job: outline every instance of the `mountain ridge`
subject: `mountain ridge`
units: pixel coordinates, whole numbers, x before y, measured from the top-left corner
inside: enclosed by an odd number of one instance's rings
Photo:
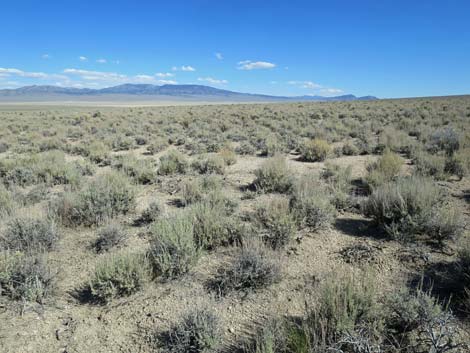
[[[52,96],[56,97],[61,96],[69,98],[73,97],[100,96],[118,95],[139,96],[146,96],[182,98],[193,98],[238,100],[273,101],[342,101],[365,100],[375,100],[379,98],[372,96],[357,97],[351,94],[331,97],[317,96],[280,96],[237,92],[204,85],[191,84],[171,85],[135,84],[127,83],[123,84],[99,89],[85,88],[64,87],[51,85],[36,85],[26,86],[14,89],[0,89],[0,97],[5,98],[12,97],[16,98],[27,97],[46,98]]]

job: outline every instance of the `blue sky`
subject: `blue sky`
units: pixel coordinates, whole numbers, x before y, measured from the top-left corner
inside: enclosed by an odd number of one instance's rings
[[[126,82],[162,84],[167,83],[197,83],[238,91],[282,95],[301,95],[305,94],[336,95],[349,93],[357,95],[375,95],[381,97],[398,97],[470,94],[470,1],[436,0],[304,1],[187,0],[159,1],[87,1],[41,1],[3,0],[0,9],[0,88],[13,88],[29,84],[49,84],[80,87],[106,87]]]

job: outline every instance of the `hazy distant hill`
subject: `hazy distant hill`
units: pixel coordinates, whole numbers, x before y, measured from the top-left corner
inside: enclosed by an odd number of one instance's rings
[[[35,100],[62,99],[71,100],[75,97],[79,98],[90,97],[101,97],[107,99],[116,99],[123,100],[127,96],[132,97],[132,101],[141,96],[146,98],[163,99],[199,100],[242,101],[339,101],[366,100],[374,100],[378,98],[372,96],[358,97],[351,95],[345,95],[333,97],[311,96],[299,96],[295,97],[277,96],[255,94],[235,92],[202,85],[163,85],[161,86],[149,84],[123,84],[121,85],[100,89],[76,88],[41,85],[27,86],[16,89],[6,89],[0,90],[0,97],[1,101],[6,101],[13,100],[17,101],[34,99]]]

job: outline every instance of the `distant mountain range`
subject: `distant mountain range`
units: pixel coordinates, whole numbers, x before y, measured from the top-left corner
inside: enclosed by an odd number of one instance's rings
[[[332,97],[314,96],[300,96],[290,97],[243,93],[220,89],[208,86],[187,84],[188,85],[161,85],[161,86],[149,84],[123,84],[121,85],[99,89],[65,87],[42,85],[27,86],[15,89],[4,89],[0,90],[0,101],[6,102],[11,101],[33,100],[37,101],[48,100],[72,100],[76,99],[81,100],[96,97],[109,100],[125,100],[126,97],[132,100],[144,99],[147,100],[173,100],[224,101],[247,102],[257,101],[262,102],[305,101],[343,101],[366,100],[375,100],[378,98],[371,96],[357,97],[353,95],[345,95]]]

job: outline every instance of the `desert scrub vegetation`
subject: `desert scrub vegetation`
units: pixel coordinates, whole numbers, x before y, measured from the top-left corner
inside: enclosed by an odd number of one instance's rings
[[[188,212],[188,213],[192,220],[194,228],[193,233],[195,244],[200,249],[210,250],[230,242],[230,230],[233,225],[230,221],[226,210],[217,203],[199,202],[192,205]]]
[[[293,178],[286,161],[285,157],[279,154],[265,161],[260,168],[255,171],[256,180],[253,183],[254,188],[263,192],[273,192],[286,193],[291,189],[293,182]]]
[[[172,325],[181,327],[180,310],[206,296],[216,296],[213,306],[226,326],[216,337],[222,347],[244,348],[245,333],[255,333],[257,323],[263,326],[251,352],[386,353],[430,353],[430,338],[451,332],[452,344],[459,345],[458,333],[467,334],[470,299],[468,248],[458,239],[468,221],[468,188],[470,99],[465,97],[343,102],[109,108],[63,107],[0,107],[0,254],[9,258],[7,271],[2,263],[0,304],[1,340],[7,351],[21,351],[25,347],[53,351],[67,344],[67,350],[85,351],[92,345],[111,352],[117,345],[125,351],[151,351],[153,339],[140,341],[140,329],[152,331],[152,339]],[[3,243],[10,220],[37,212],[43,213],[59,226],[60,241],[48,251],[15,250]],[[70,288],[87,289],[76,294],[91,294],[90,286],[79,282],[84,275],[91,281],[97,264],[128,253],[148,258],[148,275],[139,276],[142,265],[109,265],[97,281],[95,302],[112,302],[108,308],[84,305],[82,296],[70,298]],[[300,155],[303,141],[326,140],[331,147],[325,163],[304,163]],[[180,351],[192,351],[201,332],[198,327],[182,338]],[[414,243],[382,240],[382,229],[395,230]],[[374,215],[359,214],[359,203],[382,199],[372,209]],[[363,288],[362,271],[370,264],[377,279]],[[366,191],[367,161],[377,161],[371,171],[379,176]],[[434,286],[418,294],[414,286],[422,276]],[[414,178],[426,179],[409,191],[400,184]],[[71,306],[65,318],[59,314],[55,301]],[[86,316],[104,319],[92,320],[74,332],[75,325]],[[281,258],[282,280],[275,284],[277,263]],[[142,291],[131,298],[114,299],[136,289]],[[165,339],[158,351],[176,350]],[[260,250],[246,243],[253,237],[259,240]],[[88,333],[105,329],[106,339]],[[429,182],[438,196],[427,197]],[[56,278],[52,275],[59,266],[63,273]],[[121,243],[123,228],[130,237]],[[409,288],[398,293],[402,280]],[[22,317],[17,318],[16,307],[22,307]],[[276,316],[273,322],[264,322],[264,317]],[[28,237],[41,229],[36,227],[27,233]],[[207,286],[212,279],[216,283],[211,291]],[[340,265],[339,273],[327,274]],[[116,229],[107,224],[122,224]]]
[[[204,304],[192,309],[188,309],[182,316],[179,322],[172,326],[168,331],[161,335],[159,344],[162,351],[170,353],[203,353],[214,352],[220,343],[222,335],[222,324],[220,319],[214,310],[210,308],[208,304]]]
[[[56,282],[56,274],[49,265],[46,255],[40,253],[30,255],[20,252],[2,251],[0,254],[0,297],[6,297],[13,300],[24,302],[33,302],[42,303],[53,294]]]
[[[172,149],[160,158],[160,164],[158,168],[158,175],[167,175],[179,173],[180,174],[184,174],[188,171],[189,163],[186,156],[180,152]]]
[[[402,289],[394,293],[388,298],[386,307],[388,311],[386,321],[390,336],[394,337],[394,348],[413,347],[413,351],[422,352],[464,352],[470,348],[464,341],[459,331],[456,319],[448,307],[447,303],[441,303],[427,291],[420,287],[412,290]]]
[[[286,246],[294,236],[297,229],[295,219],[290,210],[289,199],[286,197],[279,196],[271,199],[257,207],[254,218],[259,227],[259,233],[264,242],[274,249],[279,249]]]
[[[10,191],[2,184],[0,184],[0,219],[6,216],[7,216],[11,215],[15,207],[15,203],[12,195]]]
[[[226,165],[225,160],[221,156],[217,155],[209,155],[209,156],[198,159],[194,161],[191,165],[194,170],[201,174],[219,174],[223,175],[225,173],[225,169]]]
[[[147,257],[138,253],[125,252],[114,254],[110,254],[100,260],[96,266],[92,277],[89,281],[88,290],[93,300],[97,302],[106,303],[110,302],[114,298],[128,296],[142,289],[149,278],[149,269]]]
[[[214,175],[207,175],[200,178],[195,178],[183,180],[180,187],[180,200],[182,205],[186,206],[205,200],[214,199],[218,197],[222,197],[221,193],[223,188],[223,183],[222,179],[218,176]]]
[[[98,229],[97,234],[97,238],[94,243],[94,247],[98,253],[108,251],[112,248],[121,245],[128,237],[127,232],[124,227],[115,221],[110,221],[102,227]]]
[[[155,277],[167,280],[176,278],[188,272],[196,263],[199,257],[200,253],[194,240],[194,226],[190,217],[186,214],[178,214],[158,221],[151,225],[151,230],[152,238],[150,241],[150,248],[148,253],[148,257]]]
[[[444,197],[441,191],[432,180],[422,177],[414,176],[412,177],[401,177],[394,181],[386,183],[375,189],[363,206],[364,214],[370,217],[385,230],[388,235],[395,239],[406,241],[416,240],[416,236],[425,234],[435,240],[441,245],[444,240],[456,238],[463,232],[459,212],[450,205],[444,205]]]
[[[65,184],[78,185],[83,175],[89,174],[89,170],[85,170],[78,164],[65,161],[65,154],[61,151],[49,151],[47,152],[25,156],[17,156],[14,158],[5,158],[0,160],[0,176],[4,184],[8,185],[11,184],[21,186],[26,186],[34,184],[45,183],[50,185]]]
[[[226,295],[231,292],[238,291],[254,291],[268,286],[281,280],[281,262],[278,256],[256,239],[245,239],[244,243],[239,249],[232,262],[219,268],[215,277],[209,283],[209,288],[214,291],[219,295]]]
[[[296,181],[292,190],[290,202],[291,211],[300,227],[307,227],[314,231],[326,228],[332,224],[336,215],[336,210],[331,201],[330,195],[323,185],[319,181],[305,175]]]
[[[321,162],[325,160],[330,152],[331,148],[327,141],[322,139],[314,138],[316,139],[306,141],[299,146],[300,157],[303,161],[310,162]]]
[[[332,194],[332,202],[336,209],[341,210],[345,210],[349,208],[352,204],[351,197],[351,193],[353,188],[351,183],[352,181],[352,170],[351,166],[343,167],[333,164],[327,162],[324,169],[321,174],[322,179],[326,182],[328,191]]]
[[[134,209],[135,205],[135,189],[127,177],[117,172],[109,172],[98,176],[88,184],[84,186],[79,190],[65,193],[53,201],[50,206],[53,213],[67,226],[83,225],[88,226],[99,224],[120,214],[126,214]]]
[[[47,251],[55,248],[59,239],[59,232],[56,224],[51,218],[43,218],[38,216],[22,215],[17,215],[8,220],[4,231],[0,239],[1,248],[14,251],[33,252]]]
[[[371,191],[378,186],[390,181],[394,178],[399,175],[402,166],[404,162],[403,158],[397,154],[386,148],[383,153],[376,162],[370,164],[367,168],[368,173],[365,180]]]
[[[118,156],[113,160],[111,164],[112,168],[120,171],[132,179],[139,184],[150,184],[155,180],[156,176],[156,166],[152,160],[135,158],[137,157],[130,155],[124,156]]]

